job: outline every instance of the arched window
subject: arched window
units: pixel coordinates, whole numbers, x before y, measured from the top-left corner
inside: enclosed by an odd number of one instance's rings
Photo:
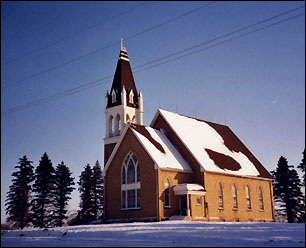
[[[138,161],[135,155],[131,152],[129,152],[122,166],[122,173],[121,190],[122,194],[121,201],[121,205],[122,209],[127,209],[140,208],[140,170]]]
[[[121,119],[119,114],[117,114],[115,119],[114,122],[115,122],[114,125],[114,131],[115,135],[119,135],[120,133],[120,119]]]
[[[237,190],[235,184],[232,184],[232,189],[233,203],[233,207],[234,209],[238,209],[238,205],[237,194]]]
[[[127,123],[131,121],[130,118],[130,117],[127,113],[126,116],[126,121]]]
[[[223,188],[221,182],[219,182],[218,187],[218,198],[219,208],[223,209],[224,205],[223,204]]]
[[[168,179],[167,179],[164,184],[165,190],[165,207],[171,207],[170,202],[170,183]]]
[[[109,137],[113,136],[113,116],[111,115],[108,120],[108,129],[109,127],[108,135]]]
[[[116,94],[114,89],[113,88],[112,95],[112,103],[115,103],[116,101]]]
[[[135,114],[132,119],[132,123],[136,124],[136,121]]]
[[[260,185],[258,189],[259,197],[259,206],[260,210],[264,210],[263,195],[261,186]]]
[[[247,209],[250,210],[251,209],[251,205],[250,190],[248,184],[246,187],[246,195]]]

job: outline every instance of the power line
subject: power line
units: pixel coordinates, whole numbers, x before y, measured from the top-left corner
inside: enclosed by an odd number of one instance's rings
[[[206,41],[203,42],[193,46],[186,49],[181,50],[168,55],[151,61],[138,66],[136,66],[132,69],[134,69],[146,66],[147,65],[152,64],[155,62],[157,62],[166,58],[174,56],[186,51],[191,50],[193,49],[207,44],[218,40],[234,34],[250,28],[269,21],[279,17],[290,13],[298,10],[305,7],[306,6],[301,6],[296,8],[295,8],[281,13],[271,17],[265,19],[255,23],[238,29],[225,34],[217,37],[213,39]]]
[[[99,85],[107,83],[108,82],[99,82],[107,80],[113,76],[108,77],[96,80],[75,88],[59,93],[49,97],[45,98],[26,104],[15,107],[10,109],[6,111],[1,112],[1,115],[5,115],[31,107],[37,105],[54,100],[58,98],[73,94]],[[268,28],[278,24],[283,23],[301,16],[305,14],[306,13],[303,13],[296,15],[267,25],[248,32],[235,37],[229,39],[215,44],[189,53],[151,66],[146,68],[141,69],[133,72],[136,73],[156,67],[160,65],[168,63],[182,58],[196,53],[201,52],[220,45],[243,37],[251,34]],[[249,26],[254,26],[254,24],[253,24]],[[189,48],[184,50],[189,50]]]
[[[6,88],[12,85],[23,82],[30,79],[44,74],[57,69],[64,66],[75,62],[80,60],[98,53],[108,48],[118,45],[118,42],[115,42],[103,47],[74,59],[65,62],[56,66],[50,68],[44,71],[34,74],[23,79],[12,82],[12,83],[1,86],[1,88]],[[180,15],[161,23],[144,30],[129,36],[125,38],[122,39],[126,40],[131,39],[150,31],[176,20],[201,9],[202,8],[206,7],[216,2],[217,1],[215,1],[203,5],[192,10],[184,13]]]
[[[248,35],[265,29],[278,24],[294,19],[303,15],[305,15],[305,13],[301,13],[301,14],[296,15],[279,21],[262,27],[248,32],[244,34],[240,35],[230,39],[217,43],[208,47],[203,48],[189,53],[172,59],[156,64],[134,72],[135,73],[152,68],[157,67],[157,66],[171,62],[196,53],[201,52],[220,45],[243,37]]]
[[[60,39],[48,44],[47,45],[33,50],[29,52],[17,57],[13,59],[3,63],[3,65],[6,65],[16,61],[20,59],[31,55],[50,47],[55,45],[82,33],[88,31],[88,30],[96,27],[110,20],[125,14],[134,9],[137,8],[142,5],[146,4],[148,2],[143,2],[141,3],[136,5],[123,11],[116,15],[111,16],[97,23],[93,24],[89,26],[84,29],[78,31],[67,35]]]

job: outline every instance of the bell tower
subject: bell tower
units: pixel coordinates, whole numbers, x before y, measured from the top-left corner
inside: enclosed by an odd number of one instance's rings
[[[104,165],[105,165],[121,135],[126,123],[130,122],[142,125],[143,123],[143,97],[141,92],[138,93],[130,65],[130,61],[125,47],[123,47],[122,40],[121,38],[121,48],[110,92],[107,91],[105,98],[105,109],[106,131],[104,141]]]

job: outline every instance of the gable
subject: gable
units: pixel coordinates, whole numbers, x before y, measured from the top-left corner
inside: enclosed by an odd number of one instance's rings
[[[188,164],[174,147],[171,143],[161,131],[152,128],[130,123],[127,123],[125,128],[120,138],[112,152],[111,156],[107,162],[103,171],[103,176],[105,176],[109,167],[117,153],[120,146],[125,144],[127,142],[131,142],[124,137],[128,135],[132,135],[135,137],[134,142],[135,144],[135,140],[139,143],[145,152],[150,158],[153,162],[155,166],[155,169],[161,168],[165,169],[190,172],[192,171]]]
[[[151,124],[153,126],[158,118],[162,117],[180,140],[183,142],[187,149],[197,162],[201,166],[202,170],[236,175],[262,177],[272,179],[270,174],[230,129],[230,128],[226,126],[197,119],[177,114],[163,110],[158,110]]]

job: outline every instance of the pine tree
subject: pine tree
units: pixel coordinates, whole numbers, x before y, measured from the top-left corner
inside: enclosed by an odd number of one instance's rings
[[[89,222],[94,220],[94,214],[93,210],[94,208],[93,187],[93,172],[89,164],[87,164],[81,174],[79,182],[78,181],[79,186],[80,198],[81,198],[80,205],[81,210],[80,213],[82,223],[89,223]]]
[[[301,162],[297,167],[304,173],[303,178],[303,184],[305,187],[305,148],[303,152],[302,155],[303,153],[303,157],[301,161]]]
[[[57,226],[61,226],[63,225],[63,221],[68,218],[66,215],[67,211],[66,206],[68,205],[68,201],[71,199],[70,195],[75,188],[71,186],[75,185],[74,181],[74,178],[70,175],[72,174],[69,169],[64,163],[63,161],[56,167],[55,174],[55,197],[54,202],[55,212],[54,217],[55,225]]]
[[[303,202],[303,195],[301,191],[301,184],[300,180],[296,171],[292,165],[288,165],[287,159],[285,157],[281,156],[278,163],[276,170],[271,172],[275,179],[273,183],[274,197],[275,202],[280,203],[280,207],[284,210],[287,216],[287,221],[290,223],[297,222],[301,221],[300,220],[303,209],[302,200]]]
[[[15,177],[12,181],[13,183],[9,188],[9,192],[7,193],[7,197],[5,205],[6,207],[6,214],[8,215],[7,220],[9,222],[13,222],[15,226],[22,229],[28,225],[30,217],[30,196],[32,188],[30,183],[34,181],[34,173],[32,164],[33,162],[28,160],[26,156],[22,156],[24,157],[19,159],[18,165],[14,167],[19,170],[14,172],[13,171],[12,176]]]
[[[93,191],[94,205],[93,212],[95,220],[102,219],[103,209],[104,189],[104,184],[103,180],[102,171],[99,161],[97,160],[93,168]]]
[[[35,172],[35,182],[32,190],[36,193],[32,202],[33,208],[33,212],[32,221],[34,226],[42,228],[54,225],[53,224],[54,208],[55,172],[54,168],[52,165],[51,161],[46,153],[44,153]]]

